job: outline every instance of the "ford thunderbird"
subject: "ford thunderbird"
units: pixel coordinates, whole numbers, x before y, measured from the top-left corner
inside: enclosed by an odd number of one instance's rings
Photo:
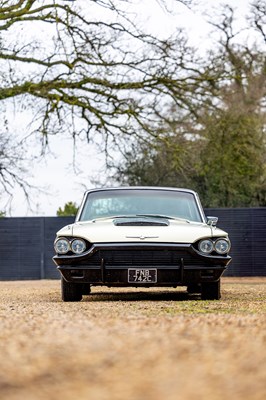
[[[91,287],[101,285],[110,287],[129,286],[140,288],[145,287],[170,287],[185,286],[188,294],[198,294],[201,299],[216,300],[221,298],[220,279],[232,259],[229,255],[230,243],[227,233],[217,227],[217,217],[206,217],[196,192],[186,189],[155,187],[121,187],[94,189],[86,192],[76,217],[75,223],[65,226],[58,232],[54,243],[55,255],[53,259],[61,275],[62,301],[80,301],[83,295],[90,294]]]

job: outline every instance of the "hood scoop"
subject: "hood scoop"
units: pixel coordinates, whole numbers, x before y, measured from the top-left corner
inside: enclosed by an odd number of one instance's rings
[[[146,217],[148,218],[143,217],[137,218],[139,217],[134,218],[130,217],[132,218],[120,218],[114,219],[113,223],[114,223],[115,226],[168,226],[170,222],[166,219],[161,219]]]

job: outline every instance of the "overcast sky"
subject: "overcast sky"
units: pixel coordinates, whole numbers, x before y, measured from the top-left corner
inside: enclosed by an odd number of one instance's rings
[[[20,190],[15,191],[11,211],[11,216],[55,216],[58,208],[63,207],[66,202],[73,201],[79,204],[82,198],[84,190],[95,186],[91,181],[99,180],[103,177],[104,163],[104,157],[94,145],[79,142],[74,155],[72,138],[65,139],[57,136],[50,138],[50,146],[52,153],[47,155],[46,159],[41,162],[31,163],[28,175],[30,184],[43,188],[42,193],[32,192],[33,199],[32,210],[30,210]],[[176,7],[174,15],[167,15],[159,6],[156,0],[135,1],[138,14],[142,16],[142,23],[149,27],[150,32],[168,36],[177,27],[182,26],[188,30],[190,40],[203,48],[207,42],[210,28],[200,13],[188,10],[184,6]],[[242,22],[250,0],[229,0],[224,1],[237,9],[238,17]],[[26,110],[23,117],[21,111],[12,117],[14,131],[19,131],[19,126],[26,126],[32,115]],[[203,8],[207,9],[219,2],[215,0],[199,0],[197,9]],[[170,10],[177,3],[173,0],[168,0]],[[4,200],[0,198],[0,210],[4,209]],[[76,172],[73,171],[73,156],[76,160]]]

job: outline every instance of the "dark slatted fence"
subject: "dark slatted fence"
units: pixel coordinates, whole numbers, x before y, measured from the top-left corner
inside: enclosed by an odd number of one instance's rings
[[[26,217],[16,218],[0,218],[0,280],[53,279],[60,278],[52,259],[54,253],[53,246],[53,242],[55,237],[55,233],[63,226],[73,222],[74,217]],[[231,253],[233,260],[226,274],[228,276],[266,276],[266,208],[244,208],[240,209],[205,209],[206,215],[211,215],[219,217],[218,226],[228,232],[232,243],[232,249]]]
[[[13,218],[0,218],[0,280],[37,279],[48,279],[59,278],[59,274],[52,260],[54,254],[53,245],[55,234],[62,227],[74,221],[74,217],[17,217]]]
[[[219,217],[218,226],[222,229],[229,233],[230,238],[232,245],[231,255],[233,259],[225,276],[266,276],[266,208],[250,208],[228,209],[209,209],[205,210],[206,215],[213,215]]]

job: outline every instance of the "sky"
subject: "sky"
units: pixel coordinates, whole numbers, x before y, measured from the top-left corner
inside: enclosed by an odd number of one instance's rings
[[[27,179],[30,184],[41,188],[41,191],[34,190],[30,191],[31,198],[31,209],[27,203],[21,190],[17,188],[13,193],[13,199],[6,216],[55,216],[59,207],[64,207],[65,203],[72,201],[79,205],[85,190],[95,187],[95,181],[104,181],[104,156],[97,147],[90,143],[78,142],[74,153],[72,139],[58,136],[49,138],[49,147],[52,151],[42,160],[31,162],[28,166]],[[207,45],[210,32],[210,27],[204,18],[197,10],[203,7],[207,9],[216,4],[216,0],[199,0],[197,9],[189,10],[183,6],[175,7],[175,0],[167,0],[168,7],[174,11],[174,15],[166,14],[155,0],[133,0],[134,8],[142,18],[140,22],[153,34],[168,37],[177,26],[186,28],[189,32],[189,37],[192,42],[204,49]],[[32,116],[29,110],[14,110],[11,106],[10,110],[13,127],[13,132],[23,135],[27,134],[28,124]],[[249,0],[229,0],[225,2],[236,8],[241,26],[247,7],[250,2]],[[0,198],[0,211],[4,209],[7,200]],[[75,171],[72,163],[75,158]],[[31,151],[35,151],[33,143]]]

